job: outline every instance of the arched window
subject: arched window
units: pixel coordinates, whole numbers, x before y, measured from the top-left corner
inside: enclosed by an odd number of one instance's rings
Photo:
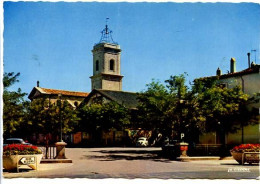
[[[96,71],[99,71],[99,62],[100,61],[96,60]]]
[[[114,60],[112,58],[110,61],[110,70],[114,70]]]

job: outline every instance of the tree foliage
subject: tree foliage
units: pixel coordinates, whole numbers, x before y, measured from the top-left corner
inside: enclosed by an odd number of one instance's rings
[[[121,130],[129,125],[129,121],[130,117],[129,114],[129,110],[123,106],[118,104],[114,102],[110,102],[102,104],[96,103],[89,105],[85,105],[79,108],[79,111],[80,125],[82,129],[88,132],[95,131],[98,129],[102,129],[103,131],[107,131],[110,129],[114,128],[118,130]]]
[[[145,128],[155,129],[159,127],[164,127],[167,129],[171,122],[167,123],[168,122],[165,115],[170,105],[169,100],[170,99],[169,94],[165,86],[158,81],[153,80],[151,83],[146,85],[147,89],[147,90],[140,93],[138,95],[139,104],[138,109],[138,113],[137,120],[138,124],[135,126],[140,126],[136,128],[138,128],[143,127],[141,128],[147,129]],[[166,127],[163,125],[167,125]]]
[[[248,125],[249,121],[254,115],[248,110],[247,105],[249,99],[248,95],[243,93],[240,86],[236,86],[232,88],[228,88],[221,85],[217,83],[217,79],[213,80],[201,79],[203,80],[196,80],[194,81],[192,93],[193,93],[192,98],[194,99],[195,109],[197,121],[197,126],[199,126],[201,132],[218,131],[220,136],[220,140],[223,144],[225,141],[224,133],[231,132],[235,132],[243,126]]]
[[[41,98],[39,99],[35,99],[33,100],[28,108],[28,114],[27,118],[32,130],[34,130],[31,132],[37,133],[48,134],[50,133],[55,136],[60,135],[61,125],[62,123],[62,133],[66,134],[74,131],[74,128],[76,128],[78,124],[79,119],[77,115],[77,111],[73,109],[67,101],[65,101],[57,100],[57,103],[50,103],[48,99]]]
[[[178,76],[171,76],[170,79],[165,81],[166,85],[164,85],[157,81],[153,81],[147,85],[147,90],[139,94],[138,97],[140,103],[138,107],[139,111],[139,117],[140,127],[152,127],[154,130],[162,132],[166,134],[171,134],[173,129],[177,129],[179,130],[181,126],[180,126],[183,121],[187,111],[184,107],[184,102],[187,97],[188,93],[188,88],[185,84],[185,77],[186,73]]]
[[[248,99],[248,95],[244,94],[239,86],[229,89],[218,84],[217,79],[211,78],[207,78],[195,80],[190,89],[186,85],[186,74],[182,74],[178,76],[172,76],[162,84],[153,80],[150,84],[147,85],[147,89],[139,94],[138,98],[140,103],[139,108],[139,127],[151,127],[169,135],[175,132],[175,136],[182,132],[190,136],[191,141],[195,136],[195,134],[207,131],[219,131],[220,129],[224,132],[235,132],[239,126],[233,126],[242,122],[246,122],[250,117],[246,105]]]
[[[21,123],[23,123],[26,112],[25,110],[27,105],[28,105],[28,101],[25,101],[24,98],[26,94],[27,93],[23,93],[21,89],[19,88],[15,91],[10,91],[9,88],[10,87],[17,82],[19,82],[18,78],[20,75],[20,73],[14,74],[14,72],[10,72],[12,73],[4,73],[3,82],[4,87],[3,96],[3,129],[4,137],[10,137],[16,135],[19,130]]]

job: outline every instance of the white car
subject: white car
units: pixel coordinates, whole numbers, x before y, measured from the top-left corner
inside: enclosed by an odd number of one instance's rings
[[[146,137],[139,137],[136,143],[136,146],[148,146],[148,141]]]

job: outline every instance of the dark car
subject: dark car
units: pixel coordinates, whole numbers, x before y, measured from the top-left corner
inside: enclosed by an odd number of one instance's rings
[[[175,155],[175,151],[174,153],[176,142],[177,144],[177,140],[172,140],[168,138],[167,138],[163,141],[162,146],[162,150],[163,154],[167,157],[173,158]]]
[[[3,146],[5,146],[11,144],[18,144],[29,145],[33,145],[29,143],[26,143],[23,139],[19,138],[9,138],[5,140]]]

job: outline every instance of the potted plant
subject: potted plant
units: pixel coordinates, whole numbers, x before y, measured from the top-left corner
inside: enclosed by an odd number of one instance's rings
[[[230,149],[231,154],[236,161],[240,164],[242,164],[242,161],[243,153],[247,152],[254,153],[260,153],[260,144],[242,144],[238,146],[235,146],[231,151]],[[258,158],[258,162],[259,161],[259,157],[255,157],[257,158],[256,159]]]
[[[30,145],[16,144],[11,144],[3,147],[3,167],[7,170],[13,170],[18,168],[18,165],[27,165],[33,169],[35,170],[37,165],[39,165],[42,157],[42,152],[38,147]]]

